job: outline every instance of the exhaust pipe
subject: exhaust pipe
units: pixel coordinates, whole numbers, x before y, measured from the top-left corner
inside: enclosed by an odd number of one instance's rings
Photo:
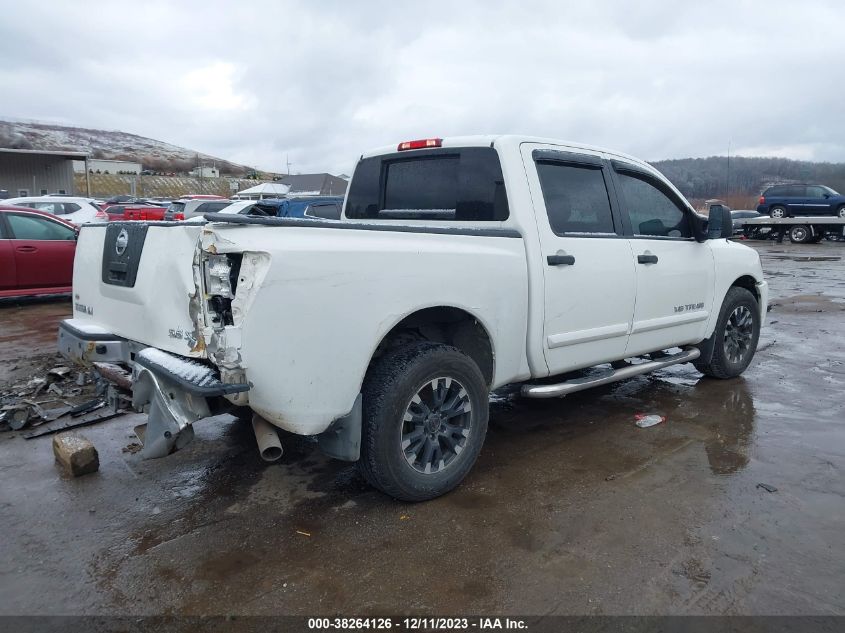
[[[252,424],[260,454],[263,460],[270,462],[276,461],[282,457],[283,451],[279,436],[275,427],[258,415],[254,414],[252,420]]]

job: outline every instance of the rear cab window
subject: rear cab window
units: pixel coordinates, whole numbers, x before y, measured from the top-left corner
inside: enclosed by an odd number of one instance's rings
[[[502,222],[510,216],[499,157],[495,149],[488,147],[465,147],[407,151],[361,159],[357,165],[347,197],[345,216],[352,219],[389,220],[420,220],[456,222]]]

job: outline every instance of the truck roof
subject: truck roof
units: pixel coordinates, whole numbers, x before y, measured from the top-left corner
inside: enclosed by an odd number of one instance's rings
[[[652,166],[638,158],[618,151],[583,143],[551,138],[522,135],[469,135],[465,136],[442,137],[442,147],[469,147],[510,146],[518,145],[522,143],[533,143],[557,145],[573,149],[600,152],[620,158],[656,172]],[[363,153],[360,158],[366,158],[385,154],[396,153],[399,143],[372,149]],[[417,150],[405,150],[412,152]]]

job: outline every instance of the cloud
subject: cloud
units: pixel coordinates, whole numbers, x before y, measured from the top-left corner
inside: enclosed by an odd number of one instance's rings
[[[349,172],[364,149],[418,137],[481,133],[520,133],[576,140],[619,149],[649,159],[725,154],[729,145],[738,153],[778,153],[790,157],[845,161],[845,118],[840,116],[845,67],[838,62],[845,5],[819,0],[796,5],[783,1],[680,3],[664,1],[572,3],[550,2],[251,2],[55,3],[29,4],[0,0],[0,82],[4,96],[0,114],[133,132],[266,169],[283,170],[288,156],[295,171]]]

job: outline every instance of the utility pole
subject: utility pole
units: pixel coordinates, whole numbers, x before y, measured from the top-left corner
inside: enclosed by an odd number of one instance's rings
[[[286,163],[287,175],[289,176],[291,175],[290,168],[292,163],[289,160],[289,155],[286,155]]]
[[[727,164],[726,187],[725,200],[727,203],[727,198],[730,192],[730,159],[732,139],[729,139],[728,151],[727,160]]]

